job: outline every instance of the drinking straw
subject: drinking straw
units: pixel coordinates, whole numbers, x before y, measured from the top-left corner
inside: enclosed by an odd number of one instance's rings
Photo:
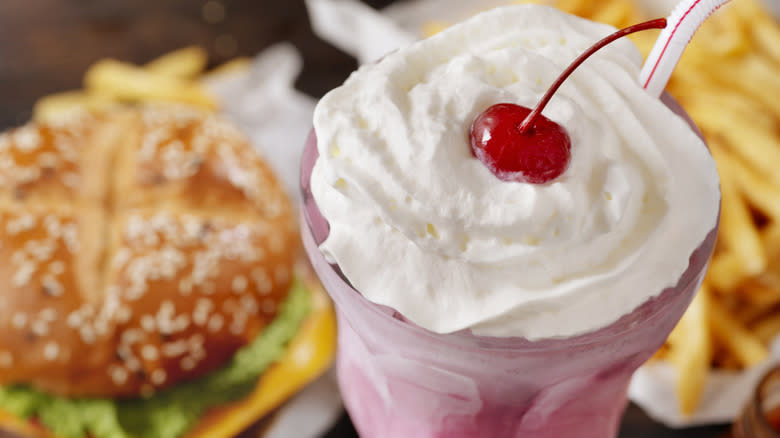
[[[667,19],[668,25],[661,33],[645,63],[640,73],[640,82],[647,91],[653,95],[660,97],[685,48],[702,23],[713,13],[730,0],[682,0],[674,9]]]

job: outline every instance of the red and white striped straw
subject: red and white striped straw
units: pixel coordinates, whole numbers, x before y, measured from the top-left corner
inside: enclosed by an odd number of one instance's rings
[[[649,93],[660,97],[666,85],[684,50],[699,27],[708,17],[730,0],[683,0],[675,8],[667,19],[668,25],[662,32],[655,44],[640,73],[640,82]]]

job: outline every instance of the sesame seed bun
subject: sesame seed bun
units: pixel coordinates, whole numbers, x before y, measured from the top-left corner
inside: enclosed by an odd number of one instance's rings
[[[235,352],[255,338],[274,317],[289,288],[298,247],[290,201],[271,171],[236,129],[216,116],[180,106],[150,106],[139,109],[125,109],[99,115],[83,114],[63,122],[27,125],[0,135],[0,289],[0,385],[27,384],[59,396],[132,397],[149,394],[207,373],[225,364]]]

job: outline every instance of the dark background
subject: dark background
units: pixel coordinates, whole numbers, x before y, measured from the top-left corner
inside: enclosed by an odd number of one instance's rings
[[[209,50],[211,62],[215,65],[236,56],[250,56],[278,41],[290,41],[301,51],[305,62],[303,72],[296,84],[299,89],[315,97],[340,84],[356,66],[355,60],[312,35],[303,0],[173,0],[153,1],[105,0],[5,0],[0,11],[0,129],[23,123],[30,118],[33,102],[42,95],[81,87],[82,76],[86,68],[97,59],[111,57],[140,64],[171,50],[193,44],[201,45]],[[653,423],[635,405],[628,408],[621,430],[620,438],[712,438],[725,436],[725,427],[717,427],[672,431]],[[345,415],[326,436],[330,438],[357,437],[348,419]],[[374,7],[390,5],[390,0],[363,0]]]

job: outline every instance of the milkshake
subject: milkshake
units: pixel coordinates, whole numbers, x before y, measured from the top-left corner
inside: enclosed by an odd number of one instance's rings
[[[475,119],[495,104],[508,103],[533,107],[562,70],[585,49],[615,29],[540,6],[520,5],[486,12],[429,39],[401,49],[360,70],[322,99],[315,111],[315,133],[308,142],[303,161],[304,243],[321,279],[335,301],[340,324],[338,371],[344,402],[360,434],[367,437],[614,437],[626,401],[625,390],[632,372],[660,346],[689,303],[703,275],[716,235],[719,198],[717,173],[706,147],[678,105],[649,96],[637,82],[642,57],[629,41],[623,39],[603,49],[576,70],[547,105],[543,116],[567,131],[571,146],[567,163],[552,180],[521,182],[498,174],[474,155],[469,141]]]

